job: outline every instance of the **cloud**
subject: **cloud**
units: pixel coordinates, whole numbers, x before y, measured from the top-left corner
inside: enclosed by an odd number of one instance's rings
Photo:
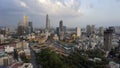
[[[14,12],[16,13],[20,11],[22,13],[33,14],[44,15],[48,14],[52,15],[63,16],[61,15],[66,16],[66,15],[69,16],[77,16],[82,14],[80,7],[80,1],[78,0],[9,0],[11,1],[7,0],[1,0],[0,2],[3,4],[2,7],[0,7],[1,8],[2,8],[4,9],[0,9],[1,10],[6,11],[6,9],[8,13],[9,11],[12,12],[12,10],[14,14]]]
[[[37,25],[41,24],[41,25],[45,24],[45,15],[48,14],[49,14],[51,21],[52,24],[54,24],[58,25],[59,20],[61,19],[69,25],[78,25],[79,23],[81,24],[80,25],[84,23],[85,24],[88,24],[92,22],[96,23],[96,21],[106,21],[117,20],[119,21],[120,14],[119,13],[120,11],[118,7],[117,9],[118,4],[116,5],[116,1],[119,3],[119,0],[112,1],[114,0],[0,0],[0,24],[4,22],[8,23],[10,22],[14,24],[18,22],[20,20],[18,19],[23,20],[23,15],[28,15],[30,20],[31,20],[37,24]],[[77,24],[74,23],[77,22]],[[79,22],[84,22],[82,23]]]
[[[21,1],[20,0],[20,5],[24,7],[27,7],[26,3]]]
[[[77,1],[79,0],[63,0],[65,1],[56,0],[52,1],[54,0],[38,0],[39,4],[39,6],[42,6],[42,9],[45,10],[46,13],[53,15],[75,15],[80,14],[80,2]]]

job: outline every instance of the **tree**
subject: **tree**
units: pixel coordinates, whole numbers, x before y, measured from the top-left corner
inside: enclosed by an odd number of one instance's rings
[[[59,56],[54,52],[51,52],[50,49],[43,49],[41,52],[36,54],[37,59],[36,57],[36,59],[37,63],[41,64],[43,68],[63,68],[64,66],[63,62]]]
[[[43,49],[41,52],[36,54],[37,59],[36,57],[36,59],[37,63],[42,65],[43,68],[104,68],[107,63],[108,65],[107,59],[103,57],[101,59],[103,60],[98,62],[90,61],[89,58],[90,57],[86,55],[81,55],[80,51],[77,51],[72,53],[68,56],[67,57],[65,56],[60,56],[54,52],[53,52],[49,49]],[[91,54],[91,56],[96,57],[97,56],[101,56],[99,57],[103,56],[103,53],[100,51],[95,51],[97,52],[91,51],[85,52],[84,50],[84,53],[87,53],[89,55]],[[98,53],[100,54],[97,54]]]
[[[31,62],[30,61],[30,60],[26,58],[25,53],[22,53],[20,56],[21,60],[25,63]]]

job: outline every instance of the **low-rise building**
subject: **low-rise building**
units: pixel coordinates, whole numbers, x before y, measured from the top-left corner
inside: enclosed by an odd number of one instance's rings
[[[30,63],[25,63],[21,66],[17,68],[33,68],[33,65]]]

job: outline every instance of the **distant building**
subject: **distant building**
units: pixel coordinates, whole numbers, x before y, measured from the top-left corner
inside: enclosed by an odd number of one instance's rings
[[[63,31],[63,23],[62,19],[59,23],[60,32],[61,31]]]
[[[24,24],[24,34],[28,34],[29,32],[29,27],[28,16],[24,16],[24,21],[23,19],[24,23],[23,26]]]
[[[63,27],[63,23],[62,19],[59,23],[59,39],[62,40],[64,39],[64,34]]]
[[[56,27],[56,33],[59,37],[59,27]]]
[[[112,47],[112,34],[113,30],[109,29],[106,29],[104,32],[104,47],[105,51],[110,51]]]
[[[0,44],[3,44],[5,41],[5,36],[2,34],[0,34]]]
[[[28,27],[28,16],[24,16],[24,27]]]
[[[58,37],[56,33],[53,37],[54,40],[57,41],[60,39]]]
[[[50,29],[50,20],[48,14],[46,16],[46,29],[49,33]]]
[[[119,48],[120,46],[120,39],[119,42],[118,41],[119,44]]]
[[[13,57],[11,56],[3,56],[5,57],[1,57],[0,60],[0,66],[8,66],[12,64],[13,62]]]
[[[113,32],[114,34],[115,31],[115,27],[114,26],[110,26],[109,29],[114,31]]]
[[[91,27],[92,26],[88,25],[87,24],[86,29],[87,36],[90,36],[91,34]]]
[[[88,36],[92,35],[90,34],[95,34],[96,33],[95,26],[96,25],[87,25],[86,28],[87,37]]]
[[[21,35],[23,35],[24,30],[24,26],[20,23],[19,22],[17,30],[17,34],[20,36]]]
[[[99,35],[102,36],[104,35],[104,28],[103,27],[99,27]]]
[[[64,39],[64,32],[62,30],[60,33],[59,39],[62,40]]]
[[[32,33],[33,31],[33,26],[32,22],[29,22],[29,33]]]
[[[91,33],[94,34],[96,33],[95,26],[96,25],[91,25]]]
[[[116,26],[114,27],[115,29],[115,33],[120,35],[120,26]]]
[[[5,37],[6,33],[6,27],[2,27],[0,31],[0,34],[3,34]]]
[[[78,26],[76,29],[76,33],[77,37],[80,37],[81,35],[81,30]]]
[[[65,34],[67,30],[66,26],[63,26],[63,28],[64,34]]]

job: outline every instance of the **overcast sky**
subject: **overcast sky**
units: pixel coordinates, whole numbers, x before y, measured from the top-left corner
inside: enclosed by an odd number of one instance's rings
[[[77,27],[77,26],[81,27],[85,27],[86,25],[93,24],[97,26],[109,26],[114,25],[112,26],[120,25],[120,0],[0,0],[0,25],[6,26],[17,26],[18,22],[23,22],[23,16],[26,15],[29,17],[29,21],[32,21],[34,26],[37,27],[44,27],[45,25],[45,18],[46,14],[48,14],[50,19],[51,27],[57,27],[59,25],[59,21],[62,20],[63,20],[64,25],[68,27]]]

